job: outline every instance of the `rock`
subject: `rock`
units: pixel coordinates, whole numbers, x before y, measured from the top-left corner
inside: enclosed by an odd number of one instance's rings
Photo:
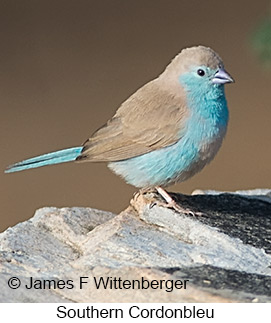
[[[198,191],[192,196],[171,194],[183,207],[191,211],[191,215],[181,214],[153,203],[160,199],[154,192],[136,196],[129,207],[118,215],[89,208],[43,208],[37,211],[33,218],[8,229],[0,235],[0,281],[1,287],[0,302],[237,302],[271,302],[271,190],[254,190],[238,192],[234,194],[209,191]],[[21,286],[15,289],[9,287],[8,282],[16,288],[18,281],[14,277],[20,279]],[[113,285],[106,288],[102,287],[103,282]]]

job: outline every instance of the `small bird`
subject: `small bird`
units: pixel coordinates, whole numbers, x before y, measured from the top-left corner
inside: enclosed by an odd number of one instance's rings
[[[183,50],[176,56],[159,76],[139,89],[122,104],[111,119],[80,146],[61,150],[25,160],[14,164],[8,167],[5,172],[9,173],[49,165],[73,161],[80,162],[107,162],[110,169],[125,179],[127,183],[144,190],[155,188],[161,196],[165,199],[167,206],[180,210],[177,204],[163,188],[178,182],[183,182],[198,172],[213,159],[220,147],[226,132],[228,121],[228,111],[223,84],[234,82],[233,78],[225,70],[222,60],[216,52],[210,48],[203,46],[194,46]]]

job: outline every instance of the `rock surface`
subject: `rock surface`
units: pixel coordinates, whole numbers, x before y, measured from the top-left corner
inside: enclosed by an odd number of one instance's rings
[[[152,203],[160,198],[154,193],[138,195],[132,200],[129,207],[118,215],[89,208],[43,208],[37,211],[33,218],[8,229],[0,235],[0,302],[271,302],[271,190],[257,190],[236,192],[236,194],[197,190],[193,196],[171,194],[179,203],[192,212],[190,216],[179,213]],[[96,287],[95,283],[101,278],[105,281],[107,277],[117,285],[112,288]],[[139,283],[146,287],[152,281],[158,281],[162,288],[136,288]],[[12,277],[20,279],[20,287],[13,289],[9,287],[8,282],[16,288],[18,281]],[[185,285],[172,288],[175,282],[181,282]],[[31,278],[34,283],[32,288],[26,288],[30,285]],[[135,284],[135,288],[129,287],[129,283]],[[80,289],[80,276],[83,282]]]

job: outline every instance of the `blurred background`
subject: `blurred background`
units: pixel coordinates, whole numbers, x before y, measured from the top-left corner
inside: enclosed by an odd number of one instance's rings
[[[32,216],[37,208],[44,206],[87,206],[117,212],[126,208],[135,190],[109,171],[105,164],[91,163],[76,164],[72,163],[51,166],[13,174],[3,174],[6,165],[29,157],[60,149],[79,145],[111,117],[122,102],[141,86],[161,73],[170,60],[184,47],[199,44],[210,46],[222,56],[226,67],[237,83],[225,87],[230,111],[230,121],[226,140],[214,161],[199,174],[186,182],[169,188],[169,190],[190,193],[195,189],[233,190],[271,187],[271,151],[270,147],[271,93],[271,81],[270,58],[271,44],[270,1],[264,0],[253,1],[145,0],[130,1],[120,0],[38,0],[0,0],[0,142],[1,148],[0,171],[0,200],[1,212],[0,231]]]

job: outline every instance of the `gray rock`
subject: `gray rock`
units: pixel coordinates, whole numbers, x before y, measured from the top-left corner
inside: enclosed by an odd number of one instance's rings
[[[237,302],[271,302],[271,190],[240,191],[235,194],[209,191],[197,191],[191,196],[171,194],[179,203],[193,213],[188,216],[152,203],[160,199],[154,192],[136,196],[127,209],[118,215],[89,208],[43,208],[37,211],[33,218],[8,229],[0,235],[0,302]],[[116,286],[106,289],[95,285],[100,279],[107,280]],[[9,288],[8,282],[13,277],[19,278],[21,283],[18,289]],[[138,284],[146,286],[152,281],[162,288],[152,288],[138,289]],[[31,277],[35,287],[29,288]],[[180,284],[170,290],[174,282]],[[16,279],[9,282],[16,285]],[[80,289],[80,276],[83,282]]]

